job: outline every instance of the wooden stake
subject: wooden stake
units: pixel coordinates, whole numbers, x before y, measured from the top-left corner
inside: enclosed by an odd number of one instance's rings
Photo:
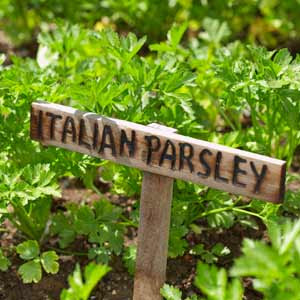
[[[140,220],[138,232],[138,245],[135,276],[133,300],[161,300],[160,289],[164,284],[166,277],[166,273],[169,233],[172,197],[173,191],[173,178],[168,177],[147,172],[144,172],[141,195],[140,212]],[[151,123],[151,127],[170,132],[174,132],[177,130]]]
[[[144,175],[141,194],[140,221],[138,233],[138,247],[133,300],[161,300],[160,289],[165,281],[173,184],[173,177],[237,194],[273,202],[280,202],[284,198],[286,165],[284,161],[180,135],[175,133],[176,130],[156,124],[145,126],[130,122],[97,115],[93,113],[79,111],[73,108],[52,103],[36,102],[32,104],[31,117],[31,138],[40,142],[44,145],[58,147],[113,161],[117,163],[144,170]]]
[[[168,246],[170,219],[173,185],[173,179],[165,176],[144,172],[141,197],[140,212],[140,222],[138,232],[138,246],[135,277],[133,300],[161,300],[160,289],[165,282]]]

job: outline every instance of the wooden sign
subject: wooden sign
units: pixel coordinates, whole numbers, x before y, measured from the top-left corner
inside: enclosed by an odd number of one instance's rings
[[[55,146],[109,160],[132,167],[136,167],[144,171],[141,195],[140,218],[138,233],[138,243],[133,300],[161,300],[160,289],[165,281],[171,205],[173,186],[173,177],[202,184],[234,193],[257,198],[273,202],[280,202],[284,196],[285,178],[285,162],[275,159],[199,140],[176,134],[174,129],[155,124],[146,126],[80,111],[69,107],[51,103],[41,102],[36,102],[32,104],[31,117],[31,138],[39,141],[45,145]]]
[[[43,102],[36,102],[32,104],[31,119],[31,138],[39,141],[45,145],[55,146],[101,158],[149,172],[196,183],[237,194],[273,202],[280,202],[284,196],[285,178],[285,162],[280,160],[184,136],[159,128],[154,128],[116,119],[100,116],[93,113],[83,112],[66,106]]]

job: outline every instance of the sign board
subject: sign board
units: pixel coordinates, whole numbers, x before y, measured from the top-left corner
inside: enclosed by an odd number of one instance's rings
[[[31,119],[31,138],[39,141],[46,146],[55,146],[101,158],[156,174],[201,184],[214,188],[237,194],[273,202],[279,202],[283,199],[285,183],[285,162],[280,160],[224,146],[184,136],[162,129],[164,127],[155,128],[121,120],[101,116],[94,113],[80,111],[66,106],[44,102],[36,102],[32,104]]]
[[[284,196],[285,178],[285,162],[280,160],[195,139],[177,134],[175,129],[159,125],[144,126],[126,121],[100,116],[93,113],[83,112],[66,106],[43,102],[36,102],[32,104],[31,117],[31,138],[39,141],[46,146],[55,146],[109,160],[132,167],[138,168],[144,171],[141,195],[140,218],[138,233],[138,244],[135,274],[133,300],[161,300],[160,290],[165,280],[167,259],[171,204],[174,178],[195,182],[233,193],[261,199],[273,202],[280,202]]]

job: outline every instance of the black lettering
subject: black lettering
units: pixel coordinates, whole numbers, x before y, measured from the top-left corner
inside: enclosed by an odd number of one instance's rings
[[[179,143],[180,149],[180,153],[179,170],[180,170],[184,168],[184,161],[186,161],[189,167],[191,174],[194,170],[194,167],[191,161],[192,158],[194,154],[194,150],[192,146],[193,145],[191,145],[187,143]],[[188,148],[188,155],[185,154],[185,148]]]
[[[126,143],[127,144],[129,153],[129,156],[132,157],[134,156],[136,143],[136,133],[133,129],[131,132],[131,142],[127,137],[126,133],[122,128],[121,132],[120,143],[120,155],[122,155],[124,151],[124,147]]]
[[[55,124],[57,119],[62,119],[62,117],[63,116],[59,115],[49,112],[47,112],[46,115],[51,118],[49,130],[50,130],[50,139],[52,140],[56,138],[54,138],[55,132]]]
[[[99,131],[99,127],[97,122],[94,123],[93,139],[93,149],[95,150],[97,148],[98,140]]]
[[[238,174],[242,174],[245,175],[248,173],[244,170],[240,169],[239,163],[246,163],[247,161],[247,160],[240,157],[236,155],[234,157],[234,164],[233,171],[232,184],[237,186],[244,187],[246,186],[246,184],[238,181]]]
[[[100,147],[99,152],[99,153],[103,153],[105,148],[107,148],[111,149],[112,155],[115,156],[116,156],[116,149],[113,135],[112,131],[111,126],[108,125],[104,125],[104,126],[102,134],[102,138]],[[109,143],[106,142],[107,136],[109,139]]]
[[[176,149],[174,143],[169,140],[167,140],[164,147],[163,151],[160,158],[159,165],[160,166],[162,166],[165,159],[167,159],[171,161],[171,169],[174,169],[176,161]],[[170,145],[172,153],[173,154],[169,154],[167,153]]]
[[[261,170],[260,174],[258,173],[254,163],[251,160],[250,165],[252,170],[256,178],[256,185],[255,183],[254,193],[259,193],[262,182],[266,174],[268,167],[267,169],[267,165],[263,165],[263,166]]]
[[[203,149],[199,154],[199,159],[202,165],[205,169],[205,173],[203,173],[199,171],[197,174],[199,176],[205,178],[209,177],[211,173],[211,169],[207,161],[206,161],[204,156],[207,155],[211,156],[212,154],[212,152],[211,151],[207,149]]]
[[[228,183],[228,179],[226,178],[221,176],[220,173],[220,166],[222,158],[222,152],[218,151],[216,156],[215,171],[214,177],[216,181],[221,181],[227,183]]]
[[[79,133],[78,144],[80,145],[84,145],[87,149],[91,149],[91,145],[85,141],[84,142],[84,137],[86,134],[86,130],[85,123],[84,119],[80,119]]]
[[[148,153],[147,154],[147,164],[149,165],[151,163],[152,157],[152,153],[159,150],[161,145],[160,140],[157,136],[152,135],[150,136],[144,136],[144,137],[147,142]],[[156,145],[154,148],[153,145],[153,140],[156,140]]]
[[[38,118],[38,137],[39,139],[43,139],[43,111],[39,111]]]
[[[72,142],[75,143],[76,141],[76,129],[74,119],[72,117],[68,116],[65,121],[63,128],[62,138],[62,142],[65,143],[66,141],[66,139],[67,133],[72,134]],[[70,126],[71,124],[71,128],[69,128]]]

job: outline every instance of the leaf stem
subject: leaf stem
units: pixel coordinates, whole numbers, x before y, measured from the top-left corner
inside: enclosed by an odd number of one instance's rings
[[[24,208],[24,207],[15,201],[11,201],[11,203],[14,209],[14,213],[17,217],[20,223],[21,224],[17,224],[11,217],[10,219],[15,226],[21,231],[28,235],[29,237],[39,241],[40,237],[38,233],[35,228],[35,224],[34,224]]]
[[[198,219],[201,218],[205,217],[212,214],[215,214],[227,211],[234,211],[245,214],[251,215],[259,218],[263,220],[265,220],[265,218],[256,213],[246,210],[243,208],[248,208],[250,207],[249,204],[237,207],[234,206],[234,205],[226,207],[219,208],[210,210],[210,211],[202,213],[195,217],[192,221],[193,222]]]
[[[71,255],[80,256],[88,256],[88,253],[86,252],[79,252],[67,250],[60,249],[60,248],[53,247],[48,246],[47,249],[52,250],[53,250],[59,253],[68,255],[73,256]]]
[[[129,219],[122,215],[119,217],[125,222],[119,222],[119,224],[127,226],[131,226],[137,228],[138,228],[138,224],[137,224]]]

